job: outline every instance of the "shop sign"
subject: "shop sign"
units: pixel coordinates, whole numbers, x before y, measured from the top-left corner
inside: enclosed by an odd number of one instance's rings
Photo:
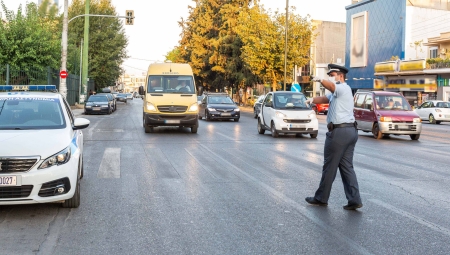
[[[425,60],[413,60],[411,61],[401,61],[400,63],[399,70],[400,72],[405,71],[420,71],[425,69],[426,68],[426,64]]]
[[[386,89],[413,90],[417,91],[434,92],[437,90],[436,76],[392,76],[388,77],[385,84]]]
[[[375,72],[375,73],[392,72],[396,72],[397,70],[398,63],[395,61],[391,62],[382,62],[376,63],[374,68]]]

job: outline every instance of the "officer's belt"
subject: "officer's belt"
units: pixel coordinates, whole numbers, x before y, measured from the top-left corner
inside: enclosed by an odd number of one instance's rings
[[[329,132],[330,132],[334,129],[336,128],[351,127],[355,127],[356,129],[357,123],[355,122],[353,123],[346,123],[338,124],[328,123],[327,126]]]

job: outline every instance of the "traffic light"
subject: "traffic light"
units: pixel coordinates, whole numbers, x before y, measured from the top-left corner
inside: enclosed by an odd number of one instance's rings
[[[134,11],[132,10],[126,10],[126,25],[133,25],[134,23]]]

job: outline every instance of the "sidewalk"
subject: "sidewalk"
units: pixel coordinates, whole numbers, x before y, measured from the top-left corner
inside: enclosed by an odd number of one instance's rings
[[[73,113],[76,116],[74,117],[79,117],[83,115],[84,111],[84,105],[77,104],[73,106],[71,106],[71,109]]]

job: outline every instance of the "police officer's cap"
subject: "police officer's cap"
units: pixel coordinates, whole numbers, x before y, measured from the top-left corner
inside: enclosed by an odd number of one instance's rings
[[[345,74],[349,73],[348,72],[348,69],[346,67],[334,64],[328,64],[328,70],[327,75],[328,75],[332,72],[341,72]]]

